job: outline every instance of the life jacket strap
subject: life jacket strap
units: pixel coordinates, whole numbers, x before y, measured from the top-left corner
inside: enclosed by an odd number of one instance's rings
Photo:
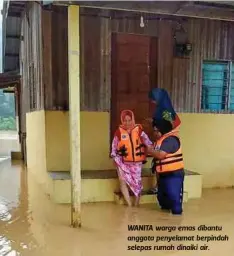
[[[166,157],[165,159],[175,158],[180,157],[184,156],[182,155],[184,154],[177,154],[175,155]]]
[[[118,151],[117,149],[117,153],[121,156],[126,157],[128,156],[127,149],[124,144]]]
[[[145,152],[140,151],[143,149],[141,148],[145,149],[146,147],[143,143],[141,144],[137,147],[136,148],[136,152],[138,150],[141,152],[137,152],[136,155],[136,156],[140,156],[145,155]]]
[[[156,162],[155,166],[161,166],[174,163],[178,162],[182,162],[183,160],[183,158],[178,158],[180,159],[170,160],[172,161],[163,162],[159,161],[161,162]]]
[[[140,150],[142,148],[146,148],[145,144],[140,144],[137,148],[136,146],[136,150]]]

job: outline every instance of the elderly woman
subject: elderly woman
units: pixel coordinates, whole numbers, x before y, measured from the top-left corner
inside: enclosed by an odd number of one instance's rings
[[[131,190],[135,198],[135,206],[139,206],[140,197],[142,189],[142,183],[141,174],[143,163],[145,162],[146,158],[145,146],[153,145],[146,134],[142,129],[141,125],[135,124],[135,120],[133,112],[129,110],[125,110],[121,112],[121,124],[117,130],[116,130],[112,144],[112,150],[111,155],[117,168],[118,175],[120,183],[120,188],[123,195],[129,207],[133,205],[132,204],[129,193],[129,189]]]

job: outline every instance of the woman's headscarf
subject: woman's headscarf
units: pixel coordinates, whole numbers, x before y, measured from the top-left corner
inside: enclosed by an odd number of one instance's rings
[[[179,126],[181,122],[180,119],[174,109],[172,105],[171,100],[166,90],[165,89],[157,88],[153,88],[149,93],[149,98],[153,101],[157,103],[156,108],[153,115],[153,119],[160,120],[160,119],[164,119],[171,122],[173,124],[173,128],[175,128]]]
[[[130,116],[132,120],[132,129],[135,125],[135,120],[134,113],[130,110],[123,110],[121,113],[120,117],[121,119],[121,123],[123,127],[124,125],[124,120],[126,116]]]

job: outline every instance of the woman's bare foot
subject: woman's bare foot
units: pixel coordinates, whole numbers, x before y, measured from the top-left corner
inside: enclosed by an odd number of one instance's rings
[[[126,206],[131,208],[133,205],[133,204],[130,198],[129,197],[129,201],[124,200],[126,201]]]
[[[127,204],[130,208],[132,205],[131,199],[130,196],[127,185],[125,182],[126,181],[120,180],[120,187],[122,194],[124,198],[127,203]]]
[[[135,207],[139,207],[140,197],[135,197],[135,201],[134,205]]]

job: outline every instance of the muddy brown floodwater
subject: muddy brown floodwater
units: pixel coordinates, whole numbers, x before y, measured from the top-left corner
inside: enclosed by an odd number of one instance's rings
[[[55,205],[44,195],[40,186],[32,175],[25,170],[19,162],[3,161],[0,165],[0,256],[28,255],[33,256],[87,256],[100,255],[104,256],[147,255],[171,255],[175,256],[180,255],[191,256],[210,255],[214,256],[218,255],[229,256],[233,255],[234,249],[234,190],[230,189],[216,190],[205,190],[201,200],[192,200],[184,205],[184,216],[172,216],[167,213],[159,211],[156,205],[144,205],[137,209],[131,209],[110,203],[87,204],[82,206],[82,229],[74,229],[70,227],[70,206]],[[157,226],[175,227],[176,231],[128,231],[128,225],[152,225],[153,229]],[[193,231],[193,226],[197,229],[200,225],[217,226],[223,230],[211,231]],[[230,239],[226,241],[196,241],[197,235],[209,237],[220,237],[219,239]],[[170,241],[165,239],[176,239],[181,236],[195,241]],[[190,226],[190,230],[178,230],[180,226]],[[199,250],[202,245],[209,246],[206,251]],[[187,250],[178,250],[181,243]],[[172,250],[162,251],[163,247],[169,249],[171,245]],[[141,239],[145,241],[133,241],[135,239]],[[137,247],[143,251],[136,251]]]

